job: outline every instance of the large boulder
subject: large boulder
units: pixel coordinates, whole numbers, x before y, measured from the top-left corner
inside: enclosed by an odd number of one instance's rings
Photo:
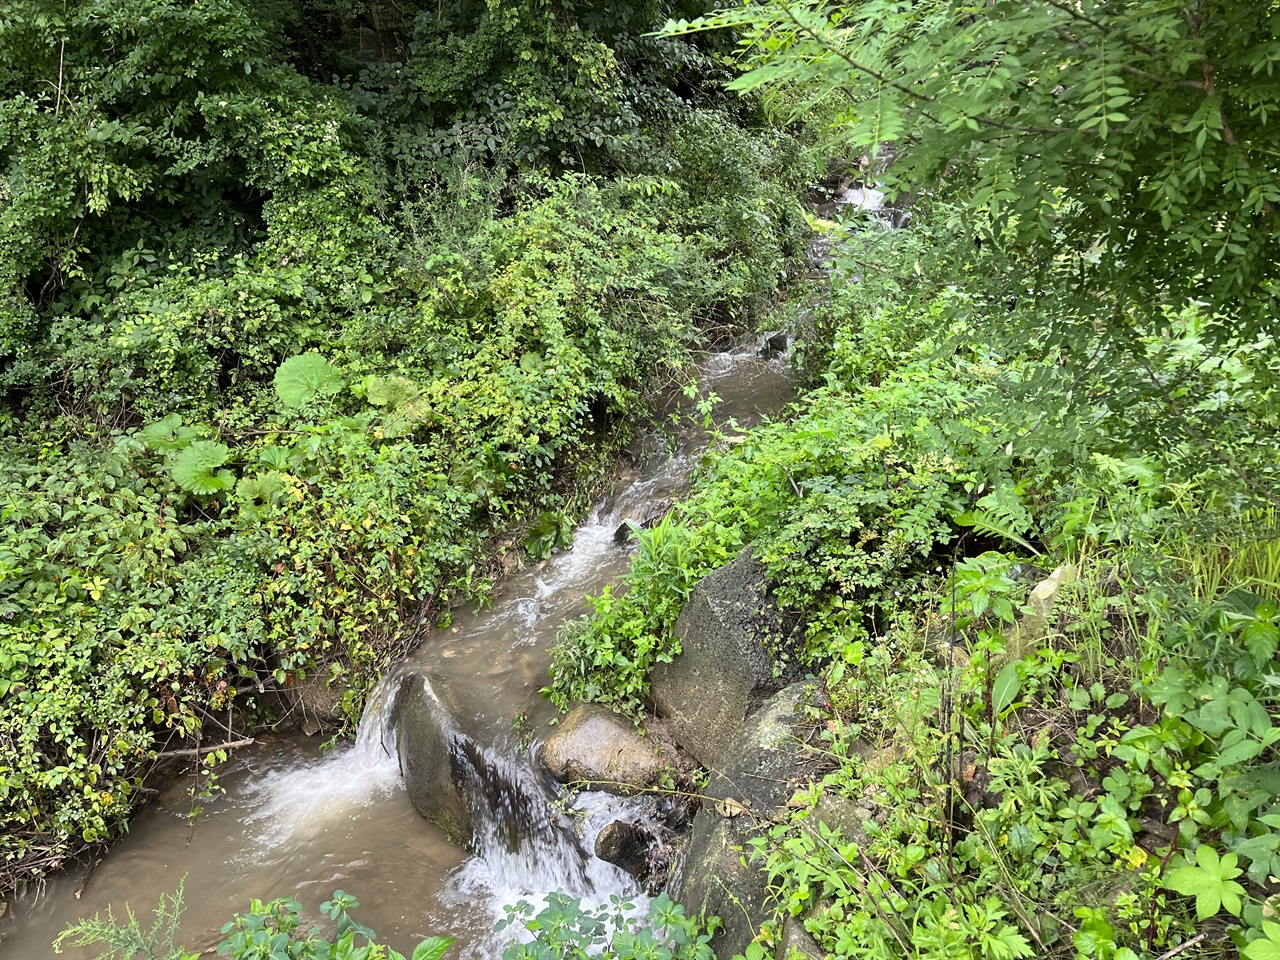
[[[704,766],[712,767],[744,719],[772,694],[800,674],[796,656],[789,656],[787,670],[775,671],[775,651],[797,649],[800,630],[797,620],[778,613],[769,593],[766,575],[747,547],[734,560],[704,577],[696,586],[674,627],[682,649],[671,663],[659,663],[651,674],[651,695],[656,712],[670,719],[674,739]]]
[[[429,679],[421,675],[406,676],[400,695],[397,713],[397,739],[402,773],[407,793],[416,810],[424,817],[440,826],[454,843],[466,844],[471,840],[473,829],[473,804],[470,794],[467,755],[477,749],[458,728],[449,709],[439,697]]]
[[[584,783],[596,788],[619,792],[650,787],[658,784],[667,765],[654,742],[645,738],[631,722],[603,707],[583,704],[574,708],[545,742],[540,751],[541,763],[555,779],[565,783]]]
[[[741,858],[751,839],[765,834],[772,822],[785,816],[785,806],[798,785],[807,781],[817,756],[805,745],[813,724],[806,708],[817,704],[818,694],[808,683],[795,683],[776,694],[744,723],[722,752],[711,773],[703,806],[695,817],[689,847],[672,883],[673,894],[690,912],[720,915],[725,924],[711,942],[718,956],[728,957],[742,951],[754,938],[762,922],[769,917],[767,876],[757,864],[742,865]]]
[[[497,845],[513,851],[549,816],[526,786],[527,771],[518,768],[517,763],[486,748],[458,728],[453,711],[426,676],[410,674],[403,679],[396,702],[397,740],[402,776],[410,800],[421,815],[441,827],[453,842],[473,848]]]

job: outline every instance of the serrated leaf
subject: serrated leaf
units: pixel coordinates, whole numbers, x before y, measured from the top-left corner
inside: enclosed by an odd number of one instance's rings
[[[177,414],[170,414],[164,418],[146,426],[140,432],[144,443],[152,450],[158,452],[170,452],[185,448],[195,436],[195,431],[182,425],[182,417]]]
[[[319,395],[333,396],[343,388],[344,383],[333,364],[318,353],[306,353],[288,359],[277,369],[273,382],[278,397],[285,406],[295,408],[300,407]]]
[[[1241,764],[1258,756],[1262,751],[1262,745],[1256,741],[1250,739],[1246,739],[1222,750],[1219,755],[1218,761],[1223,767]]]
[[[1183,895],[1196,897],[1197,918],[1202,921],[1215,915],[1224,907],[1233,915],[1239,916],[1241,908],[1240,896],[1245,892],[1243,887],[1232,879],[1243,872],[1235,866],[1239,858],[1233,853],[1228,853],[1220,858],[1215,850],[1202,843],[1196,850],[1196,866],[1184,866],[1170,872],[1165,879],[1165,886]]]
[[[419,397],[421,391],[417,384],[405,377],[397,376],[380,377],[372,376],[365,379],[364,383],[365,397],[371,405],[395,409]]]
[[[276,493],[283,489],[282,475],[274,470],[261,473],[254,477],[242,477],[236,486],[236,495],[242,500],[268,500]]]
[[[262,448],[259,452],[259,461],[272,467],[277,470],[283,471],[288,465],[290,453],[286,448],[274,445]]]
[[[219,470],[229,457],[229,448],[225,445],[211,440],[200,440],[194,442],[174,455],[170,463],[170,473],[178,486],[187,491],[202,496],[212,495],[230,489],[234,484],[234,478],[229,470]]]
[[[1280,629],[1275,624],[1262,620],[1253,620],[1243,628],[1241,635],[1250,656],[1258,666],[1264,665],[1274,657],[1280,641]]]
[[[451,945],[455,942],[456,938],[435,936],[423,941],[416,946],[413,952],[411,960],[440,960]]]

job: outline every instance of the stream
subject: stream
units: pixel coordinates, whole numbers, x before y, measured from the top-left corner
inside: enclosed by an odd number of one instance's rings
[[[686,422],[678,430],[648,433],[610,497],[595,506],[575,533],[573,548],[499,581],[490,609],[456,612],[452,627],[434,634],[393,671],[370,699],[356,742],[321,753],[319,738],[268,734],[235,754],[218,775],[225,794],[201,802],[204,811],[190,823],[189,780],[176,783],[140,812],[129,831],[94,869],[68,870],[19,898],[0,922],[0,956],[7,960],[45,960],[53,955],[51,941],[69,924],[109,909],[120,919],[127,903],[149,928],[153,907],[185,879],[186,905],[178,941],[194,952],[219,943],[221,926],[256,898],[294,897],[313,921],[319,904],[339,888],[361,901],[353,915],[406,956],[419,939],[436,933],[458,937],[450,958],[497,958],[510,933],[493,933],[505,905],[560,889],[599,905],[613,895],[640,896],[634,878],[591,855],[596,831],[632,810],[637,801],[588,790],[571,797],[539,773],[535,760],[538,734],[556,712],[537,692],[546,682],[550,647],[562,622],[584,611],[584,599],[626,572],[630,549],[614,541],[619,525],[681,492],[708,438]],[[394,731],[394,689],[408,674],[424,677],[445,696],[456,722],[482,748],[484,773],[498,784],[497,794],[520,802],[497,802],[476,831],[471,853],[449,842],[442,831],[416,814],[403,788]],[[721,396],[712,416],[747,427],[776,412],[793,396],[784,363],[759,359],[752,349],[713,354],[698,369],[700,386]],[[654,410],[658,418],[686,405],[677,393]],[[98,948],[64,948],[64,957],[96,958]]]

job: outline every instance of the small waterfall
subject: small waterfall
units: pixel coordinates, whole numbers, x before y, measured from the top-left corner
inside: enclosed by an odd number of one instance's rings
[[[400,666],[391,669],[382,677],[368,698],[358,726],[356,739],[349,753],[350,764],[358,770],[379,770],[390,762],[398,765],[396,722],[396,700],[404,675],[404,668]]]
[[[590,791],[572,795],[541,773],[533,750],[521,747],[512,737],[499,737],[496,743],[483,742],[484,728],[439,695],[437,682],[404,666],[394,673],[376,698],[382,706],[367,721],[385,731],[387,704],[398,703],[407,740],[401,753],[401,767],[411,796],[427,816],[444,816],[449,823],[467,822],[469,858],[446,878],[440,898],[445,910],[438,914],[440,924],[463,915],[466,928],[484,932],[469,944],[468,956],[497,958],[513,932],[491,933],[505,906],[526,900],[537,906],[548,894],[560,890],[593,906],[603,906],[613,897],[636,897],[640,892],[634,877],[593,855],[596,836],[603,827],[620,816],[633,816],[653,801],[643,798],[626,800]],[[375,751],[388,734],[370,733]]]

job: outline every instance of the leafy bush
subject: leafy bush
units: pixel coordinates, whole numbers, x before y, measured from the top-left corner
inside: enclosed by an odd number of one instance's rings
[[[601,956],[623,960],[647,960],[651,958],[667,960],[716,960],[709,943],[720,922],[715,917],[704,924],[686,915],[684,908],[663,893],[650,901],[644,914],[638,913],[633,903],[615,897],[608,908],[584,908],[579,900],[558,892],[548,895],[545,907],[538,911],[525,900],[506,908],[507,917],[497,925],[497,930],[512,929],[518,924],[533,936],[531,943],[511,942],[503,951],[503,960],[539,960],[550,957],[578,960]]]
[[[1266,505],[1277,460],[1265,424],[1272,415],[1272,359],[1249,338],[1226,336],[1223,318],[1200,303],[1163,311],[1164,327],[1130,330],[1136,350],[1072,359],[1073,343],[1047,333],[1061,304],[1054,268],[1045,267],[1030,298],[1020,268],[989,274],[1010,255],[981,253],[953,209],[936,198],[923,205],[911,232],[887,233],[832,227],[834,271],[828,297],[809,313],[797,352],[809,390],[784,421],[756,428],[707,454],[687,500],[641,541],[624,589],[606,590],[555,650],[549,694],[564,706],[572,699],[605,700],[639,713],[652,664],[679,654],[671,628],[696,580],[749,545],[767,569],[779,603],[807,620],[807,650],[831,701],[825,742],[836,771],[792,798],[792,820],[757,842],[756,859],[773,877],[779,905],[835,955],[878,957],[1158,957],[1200,943],[1265,958],[1276,941],[1266,885],[1275,868],[1275,706],[1266,686],[1275,670],[1277,629],[1274,509]],[[1030,584],[1068,558],[1082,573],[1048,614],[1024,608]],[[854,831],[841,835],[812,824],[824,792],[858,810]],[[1201,433],[1220,411],[1220,443]],[[776,946],[776,929],[752,949]]]
[[[215,949],[218,954],[234,960],[407,960],[402,953],[376,942],[376,934],[350,916],[349,911],[359,905],[357,900],[339,889],[319,909],[336,927],[336,939],[330,942],[318,926],[303,934],[299,914],[302,906],[294,899],[282,898],[266,903],[253,899],[248,913],[236,917],[221,928],[225,938]],[[75,946],[103,945],[107,949],[98,960],[193,960],[202,954],[189,952],[174,943],[183,907],[183,887],[172,896],[162,896],[152,929],[144,931],[131,909],[127,909],[127,920],[119,924],[109,910],[105,920],[99,915],[69,927],[53,944],[57,952],[65,941]],[[447,937],[431,937],[419,943],[408,960],[440,960],[455,940]],[[357,937],[366,942],[357,945]]]

